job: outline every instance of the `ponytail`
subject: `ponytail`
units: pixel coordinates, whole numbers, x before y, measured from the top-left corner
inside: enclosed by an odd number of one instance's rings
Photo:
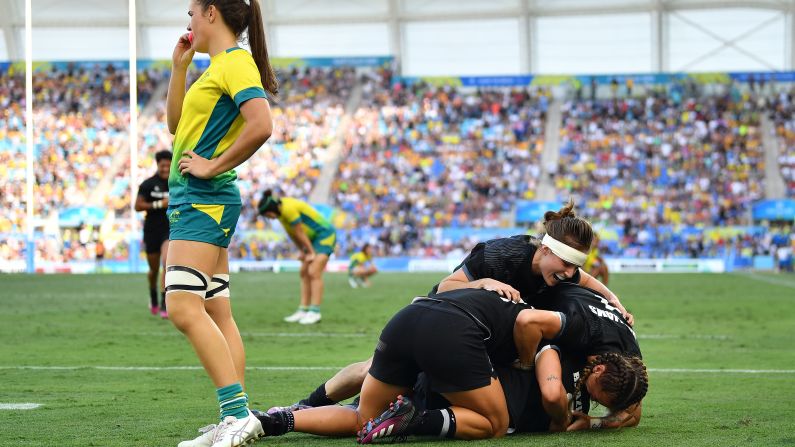
[[[260,72],[262,84],[272,100],[278,100],[278,80],[275,72],[270,62],[263,22],[262,15],[258,0],[248,0],[250,9],[248,25],[248,39],[253,58]]]

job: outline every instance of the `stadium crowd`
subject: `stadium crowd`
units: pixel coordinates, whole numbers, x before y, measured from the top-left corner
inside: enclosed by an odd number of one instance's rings
[[[438,229],[454,227],[511,227],[514,223],[514,200],[534,198],[541,179],[549,89],[535,87],[474,89],[395,81],[392,69],[295,68],[282,71],[280,98],[273,103],[274,133],[269,142],[237,171],[245,210],[230,252],[238,259],[292,258],[290,241],[254,213],[260,192],[270,188],[285,196],[308,200],[327,161],[339,156],[339,166],[329,192],[333,222],[339,230],[338,256],[347,256],[365,241],[372,244],[376,256],[453,257],[466,252],[478,238],[449,239]],[[670,93],[637,90],[634,97],[613,94],[612,99],[574,99],[563,104],[558,164],[546,168],[560,198],[574,197],[580,212],[602,229],[605,254],[635,257],[687,257],[770,252],[778,246],[753,233],[727,235],[703,231],[703,227],[750,226],[750,205],[763,196],[763,155],[760,114],[770,111],[781,147],[779,162],[789,198],[795,196],[795,120],[791,93],[769,94],[767,106],[747,93],[705,94],[691,87]],[[34,75],[35,185],[38,259],[56,261],[94,259],[96,240],[106,237],[107,258],[126,258],[130,233],[130,185],[127,146],[129,72],[119,66],[98,64],[48,68]],[[0,215],[0,259],[22,258],[25,231],[24,76],[10,69],[0,74],[0,165],[4,210]],[[164,98],[156,92],[169,73],[164,69],[149,68],[138,74],[140,108],[139,127],[139,179],[154,171],[153,153],[171,147],[172,138],[165,126]],[[66,209],[96,205],[108,211],[102,222],[65,224],[57,216]],[[350,115],[344,109],[356,88],[361,88],[361,100]]]

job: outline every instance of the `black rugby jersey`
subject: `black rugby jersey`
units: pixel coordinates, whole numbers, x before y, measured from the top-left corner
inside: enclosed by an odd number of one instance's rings
[[[640,348],[633,330],[626,321],[619,310],[610,305],[604,297],[593,290],[576,285],[562,283],[555,287],[548,289],[535,303],[537,308],[546,310],[562,312],[567,317],[560,334],[551,342],[565,350],[580,351],[588,355],[592,355],[608,352],[614,352],[641,357]]]
[[[543,277],[532,272],[532,259],[541,242],[537,238],[527,235],[516,235],[506,238],[500,238],[478,243],[456,269],[462,269],[470,281],[486,278],[491,278],[509,285],[519,291],[523,300],[529,304],[534,304],[535,296],[549,288],[544,281]],[[579,283],[580,279],[579,268],[574,275],[564,282]],[[432,289],[431,294],[435,293],[438,289],[438,284]]]
[[[510,427],[517,432],[548,432],[551,419],[543,407],[540,388],[534,372],[530,373],[503,366],[496,366],[495,369],[502,385],[511,420]],[[587,359],[582,355],[576,355],[570,352],[559,352],[561,359],[562,375],[561,379],[566,392],[572,396],[573,409],[587,414],[590,409],[590,396],[584,386],[579,393],[576,389],[576,385],[580,378]]]
[[[154,175],[141,183],[138,193],[145,201],[149,203],[169,197],[168,180],[162,179],[158,175]],[[168,229],[168,221],[165,208],[147,210],[144,222],[144,230]]]

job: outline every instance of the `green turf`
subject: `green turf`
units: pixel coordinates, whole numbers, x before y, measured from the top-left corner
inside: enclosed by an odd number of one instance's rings
[[[210,423],[217,410],[213,386],[201,370],[108,370],[96,366],[198,366],[189,344],[168,322],[148,315],[145,279],[142,275],[3,276],[0,318],[0,403],[35,402],[44,406],[30,411],[0,410],[0,446],[172,446],[194,434],[197,427]],[[511,436],[487,445],[561,446],[565,445],[746,446],[795,445],[795,373],[666,372],[662,369],[736,369],[795,370],[795,310],[795,276],[733,274],[729,275],[613,275],[611,286],[637,318],[636,327],[652,382],[640,427],[614,432]],[[310,328],[281,322],[297,305],[298,285],[296,274],[245,273],[233,275],[234,313],[245,339],[249,367],[329,367],[311,370],[249,370],[246,388],[257,408],[290,403],[308,393],[337,367],[369,357],[383,323],[415,295],[425,293],[441,274],[384,274],[376,277],[372,289],[349,289],[344,274],[328,275],[322,323]],[[265,440],[264,445],[353,445],[353,439],[327,439],[299,434]],[[319,332],[346,336],[288,337],[284,334]],[[23,366],[76,367],[72,369],[19,369]]]

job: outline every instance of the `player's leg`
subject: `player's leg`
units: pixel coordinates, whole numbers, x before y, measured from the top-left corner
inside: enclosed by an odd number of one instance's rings
[[[281,409],[288,409],[297,410],[308,407],[318,407],[332,405],[355,396],[361,392],[362,385],[372,363],[372,357],[364,361],[351,364],[343,368],[327,381],[320,385],[306,397],[288,407],[272,407],[269,411]]]
[[[211,276],[207,273],[214,272],[221,248],[207,243],[174,239],[171,243],[167,261],[166,283],[167,287],[167,305],[172,323],[189,339],[200,360],[216,387],[222,387],[239,381],[228,345],[221,331],[205,310],[204,299]]]
[[[284,318],[284,322],[298,322],[305,316],[309,309],[311,293],[311,287],[308,272],[309,264],[302,259],[299,271],[300,285],[300,300],[298,309],[292,314]]]
[[[472,390],[457,392],[441,393],[452,405],[446,408],[417,412],[412,401],[402,396],[390,404],[389,409],[373,422],[367,424],[358,435],[359,444],[367,444],[387,438],[398,439],[411,435],[420,436],[430,436],[438,438],[481,439],[503,436],[508,431],[509,417],[501,385],[494,377],[489,385]]]
[[[168,240],[167,238],[161,243],[160,254],[160,265],[158,265],[158,272],[161,298],[160,307],[160,316],[163,318],[168,318],[166,303],[165,278],[166,266],[166,262],[168,250]],[[162,275],[160,272],[162,269]]]
[[[148,267],[147,276],[147,280],[149,288],[150,300],[150,304],[149,306],[151,314],[155,315],[159,312],[158,297],[158,286],[157,288],[161,259],[161,251],[156,251],[156,247],[150,247],[147,244],[146,249],[146,255]]]
[[[481,439],[504,436],[507,432],[509,421],[509,416],[502,387],[498,379],[494,378],[489,386],[469,391],[445,393],[441,393],[452,405],[449,409],[454,416],[456,426],[454,437],[458,439]]]
[[[329,258],[326,254],[317,253],[314,259],[308,264],[307,271],[311,299],[309,309],[299,322],[302,324],[315,324],[321,320],[320,307],[322,303],[323,285],[323,273]]]
[[[231,305],[231,295],[228,256],[227,249],[222,249],[217,262],[214,273],[209,285],[204,305],[207,312],[223,334],[229,348],[235,367],[240,384],[244,386],[245,364],[245,352],[243,342],[238,328],[232,314]]]
[[[215,445],[238,446],[257,438],[262,432],[261,424],[248,410],[248,398],[240,381],[232,352],[222,331],[205,309],[205,300],[209,288],[211,295],[219,292],[216,282],[212,282],[214,272],[219,266],[219,257],[224,255],[240,212],[240,206],[224,205],[182,205],[171,211],[171,240],[168,253],[166,277],[167,303],[171,320],[177,328],[186,335],[215,386],[222,421],[214,430],[193,440],[181,443],[179,447]],[[221,262],[222,267],[228,264]]]

